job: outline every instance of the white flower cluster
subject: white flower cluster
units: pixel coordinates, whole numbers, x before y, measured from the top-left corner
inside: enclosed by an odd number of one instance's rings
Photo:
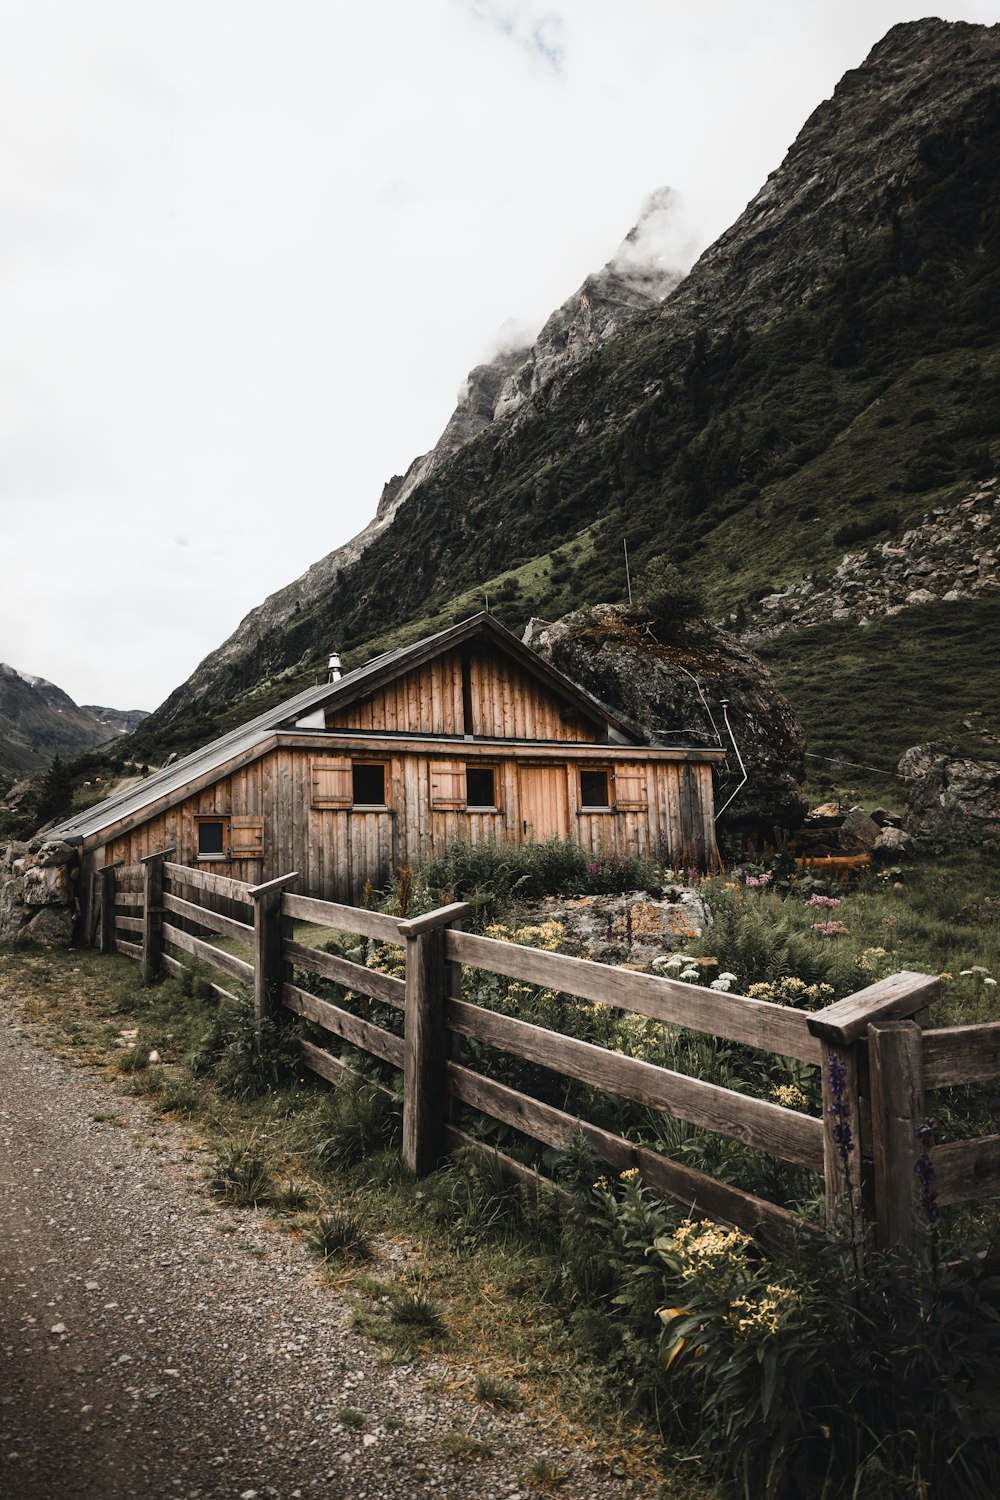
[[[713,991],[726,992],[730,991],[734,983],[736,983],[737,977],[734,973],[728,971],[724,971],[719,974],[717,978],[711,982],[710,987]]]

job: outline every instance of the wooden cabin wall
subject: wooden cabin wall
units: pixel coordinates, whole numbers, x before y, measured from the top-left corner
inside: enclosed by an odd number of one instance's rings
[[[539,681],[508,659],[491,652],[475,652],[470,660],[470,680],[474,722],[472,733],[487,738],[594,743],[596,738],[595,727],[575,712],[565,709]]]
[[[462,654],[457,649],[431,661],[374,692],[370,698],[329,714],[327,728],[377,732],[454,735],[474,734],[478,737],[592,743],[596,737],[594,725],[573,711],[565,709],[537,680],[501,654],[479,651],[470,654],[468,666],[471,725],[465,722]]]
[[[265,871],[267,860],[267,828],[271,818],[265,811],[265,792],[262,761],[257,761],[235,772],[131,830],[112,839],[105,847],[103,862],[123,861],[130,864],[168,848],[173,848],[172,860],[180,864],[198,863],[197,816],[216,816],[260,822],[262,835],[261,855],[211,863],[210,867],[235,879],[254,884],[270,877]]]
[[[663,858],[676,865],[692,861],[703,868],[714,855],[712,770],[708,764],[631,759],[586,760],[589,766],[608,766],[623,805],[607,811],[580,810],[578,759],[514,753],[479,754],[469,763],[494,766],[499,810],[467,812],[462,806],[435,806],[450,765],[460,786],[465,766],[461,743],[434,751],[366,751],[363,745],[332,748],[319,739],[314,747],[281,746],[110,843],[105,848],[105,859],[132,862],[173,845],[176,863],[198,863],[196,817],[203,814],[258,821],[263,839],[259,856],[206,862],[208,868],[254,884],[297,870],[300,891],[328,899],[359,900],[366,882],[383,887],[393,870],[441,854],[455,841],[537,842],[554,835],[574,839],[590,852]],[[318,756],[350,753],[386,764],[387,810],[313,806],[313,762]]]
[[[460,652],[456,650],[438,657],[375,691],[370,698],[330,713],[327,719],[327,728],[448,735],[464,734],[462,662]]]

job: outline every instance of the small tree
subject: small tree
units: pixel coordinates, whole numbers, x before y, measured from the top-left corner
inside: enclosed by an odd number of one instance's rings
[[[53,758],[44,776],[38,800],[37,813],[40,824],[51,821],[70,809],[73,795],[73,779],[69,767],[57,753]]]
[[[687,621],[704,612],[703,596],[698,585],[686,578],[674,564],[662,557],[652,561],[637,577],[635,591],[637,609],[666,635],[676,633]]]

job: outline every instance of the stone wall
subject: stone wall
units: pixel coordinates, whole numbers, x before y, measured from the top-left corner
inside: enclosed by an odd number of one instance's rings
[[[70,844],[36,839],[28,843],[13,842],[0,847],[0,943],[34,943],[50,947],[70,947],[79,911],[77,893],[79,870],[78,852]]]

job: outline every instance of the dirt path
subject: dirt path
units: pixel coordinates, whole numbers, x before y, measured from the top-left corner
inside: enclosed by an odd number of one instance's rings
[[[557,1492],[569,1500],[616,1500],[653,1493],[592,1467],[591,1456],[527,1412],[504,1414],[475,1401],[453,1366],[434,1359],[399,1365],[353,1329],[351,1309],[338,1293],[319,1285],[301,1247],[253,1213],[226,1211],[205,1194],[199,1178],[204,1164],[181,1130],[39,1049],[22,1029],[10,1000],[0,999],[0,1500],[241,1500],[438,1496],[461,1500],[528,1500],[532,1465],[542,1458],[567,1475]],[[363,1415],[354,1426],[340,1421],[345,1407]]]

